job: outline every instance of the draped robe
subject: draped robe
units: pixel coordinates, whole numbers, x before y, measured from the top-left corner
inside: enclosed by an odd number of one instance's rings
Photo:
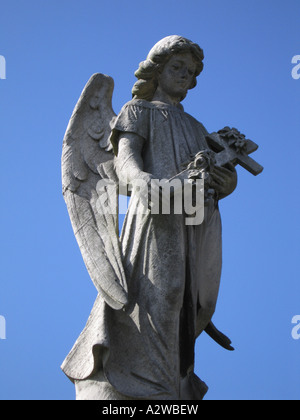
[[[207,304],[214,308],[217,298],[221,272],[221,223],[217,199],[213,197],[205,208],[205,219],[201,225],[186,226],[186,214],[152,214],[144,209],[140,200],[133,193],[121,232],[121,242],[123,261],[128,287],[129,305],[123,310],[117,311],[110,308],[99,295],[96,300],[87,324],[62,366],[65,373],[75,382],[92,380],[99,371],[103,372],[102,380],[118,393],[131,399],[180,399],[180,382],[194,362],[194,345],[198,332],[197,327],[202,308]],[[208,133],[201,123],[186,113],[181,106],[173,106],[164,103],[133,99],[123,107],[113,127],[111,139],[116,151],[120,136],[129,133],[136,133],[143,143],[143,170],[158,179],[170,179],[182,170],[182,163],[190,161],[192,155],[208,148],[205,137]]]

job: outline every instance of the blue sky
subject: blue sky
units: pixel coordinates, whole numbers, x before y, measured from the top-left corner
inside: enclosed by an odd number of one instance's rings
[[[69,118],[83,87],[94,72],[108,73],[116,81],[113,103],[116,114],[130,98],[135,70],[153,45],[166,35],[179,34],[198,42],[205,52],[205,67],[196,87],[183,102],[186,111],[203,123],[210,132],[228,125],[236,127],[261,146],[254,157],[266,169],[257,179],[239,167],[239,184],[235,193],[220,204],[223,221],[224,262],[221,289],[214,321],[221,330],[230,336],[236,351],[229,354],[204,335],[199,338],[196,349],[196,372],[210,387],[207,399],[300,399],[300,341],[292,338],[292,317],[300,314],[299,249],[299,187],[300,81],[291,77],[293,55],[300,55],[300,4],[298,0],[247,0],[194,0],[128,1],[12,0],[1,4],[0,53],[6,60],[6,80],[0,80],[1,204],[1,238],[0,316],[6,319],[6,340],[0,340],[0,399],[74,399],[74,387],[60,371],[61,363],[84,326],[96,296],[76,243],[61,192],[60,162],[62,141]]]

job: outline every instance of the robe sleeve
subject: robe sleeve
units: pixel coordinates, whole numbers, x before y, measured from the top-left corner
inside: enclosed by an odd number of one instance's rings
[[[143,106],[139,103],[135,103],[135,101],[131,101],[124,106],[120,112],[112,128],[110,139],[113,146],[114,153],[117,157],[118,151],[118,144],[120,137],[120,133],[132,133],[136,134],[146,141],[149,136],[149,109]]]

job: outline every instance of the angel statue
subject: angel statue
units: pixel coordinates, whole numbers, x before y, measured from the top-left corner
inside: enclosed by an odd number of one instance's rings
[[[181,103],[189,90],[197,85],[196,79],[203,70],[203,51],[197,44],[180,36],[169,36],[156,43],[135,73],[138,80],[132,88],[133,99],[125,104],[117,117],[112,108],[113,79],[100,73],[93,75],[84,89],[72,115],[63,142],[62,165],[63,192],[76,238],[89,274],[98,292],[97,298],[85,327],[62,365],[62,369],[75,385],[77,400],[202,400],[207,391],[207,386],[194,372],[194,348],[197,337],[204,331],[223,347],[232,351],[231,341],[214,326],[212,319],[216,305],[221,275],[222,255],[221,223],[218,202],[233,192],[237,184],[236,164],[240,164],[256,175],[263,169],[247,155],[258,147],[237,130],[226,127],[217,133],[209,134],[202,124],[185,112]],[[182,188],[189,183],[195,184],[197,179],[204,179],[203,206],[203,219],[199,224],[188,223],[185,211],[153,212],[151,193],[161,194],[160,180],[181,180]],[[118,196],[125,191],[131,197],[120,236],[118,216]],[[146,186],[146,198],[141,192],[140,184]],[[169,198],[174,201],[174,192]]]

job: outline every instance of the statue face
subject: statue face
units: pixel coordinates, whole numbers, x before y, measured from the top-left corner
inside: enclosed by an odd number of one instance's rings
[[[195,76],[196,69],[196,65],[191,54],[189,52],[184,54],[174,54],[171,58],[166,64],[161,74],[159,75],[158,82],[159,87],[164,93],[173,98],[182,98],[181,101],[186,95],[188,90],[191,86]]]

